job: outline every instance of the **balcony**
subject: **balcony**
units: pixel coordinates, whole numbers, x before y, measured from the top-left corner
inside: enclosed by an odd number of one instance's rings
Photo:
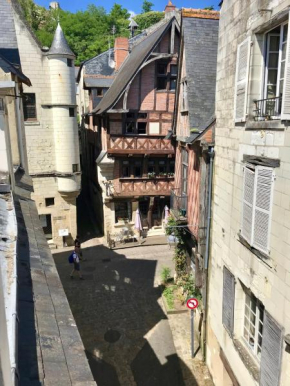
[[[140,196],[169,196],[171,190],[174,185],[174,177],[162,177],[152,178],[145,177],[141,178],[120,178],[119,183],[119,189],[115,188],[114,196],[117,197]]]
[[[173,213],[176,219],[182,220],[186,220],[187,216],[187,195],[181,192],[181,190],[177,188],[171,190],[170,207],[171,212]]]
[[[256,121],[267,120],[276,120],[280,119],[282,102],[282,97],[278,97],[274,98],[271,98],[259,100],[255,100],[254,102],[255,106],[254,113],[254,117]]]
[[[170,140],[164,139],[164,136],[152,136],[148,135],[144,136],[124,136],[120,137],[119,135],[108,135],[108,154],[162,154],[166,155],[170,154],[174,155],[174,148]]]

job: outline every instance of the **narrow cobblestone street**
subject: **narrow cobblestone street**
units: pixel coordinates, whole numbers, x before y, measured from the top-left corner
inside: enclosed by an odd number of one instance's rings
[[[132,248],[119,251],[112,251],[103,246],[97,246],[88,248],[83,251],[86,261],[82,262],[82,270],[85,280],[81,282],[78,278],[70,279],[69,275],[71,268],[67,259],[69,252],[54,255],[57,267],[73,313],[81,335],[93,373],[98,386],[183,386],[184,365],[177,356],[170,328],[167,317],[163,311],[158,284],[162,267],[168,266],[173,268],[172,251],[166,246],[157,246]]]

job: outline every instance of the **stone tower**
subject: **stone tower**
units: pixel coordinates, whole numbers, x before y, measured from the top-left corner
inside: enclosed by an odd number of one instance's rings
[[[75,69],[74,68],[74,61],[75,57],[66,40],[60,25],[58,24],[51,47],[47,54],[49,65],[51,92],[51,105],[53,121],[55,148],[55,164],[58,175],[58,191],[64,195],[79,191],[79,175],[75,174],[79,172],[79,152],[78,135],[76,115]]]

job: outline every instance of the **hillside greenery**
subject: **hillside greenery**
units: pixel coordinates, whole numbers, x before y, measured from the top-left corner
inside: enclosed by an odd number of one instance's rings
[[[116,3],[112,7],[110,12],[106,12],[105,8],[91,4],[85,11],[79,11],[75,13],[59,9],[57,10],[51,9],[49,10],[36,4],[33,0],[18,0],[22,7],[25,18],[42,45],[50,47],[53,39],[54,32],[59,21],[69,44],[71,48],[76,55],[76,65],[80,64],[81,62],[105,51],[114,44],[114,38],[120,36],[129,37],[130,33],[128,28],[130,21],[130,14],[127,9]],[[164,12],[159,12],[151,11],[153,4],[145,0],[142,8],[143,12],[133,18],[139,26],[137,32],[138,33],[156,23],[160,21],[164,16]]]

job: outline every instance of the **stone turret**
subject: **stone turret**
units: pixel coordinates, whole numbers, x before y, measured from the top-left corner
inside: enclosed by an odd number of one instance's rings
[[[65,194],[75,192],[79,190],[79,176],[74,173],[79,172],[79,151],[78,136],[76,114],[76,99],[75,76],[74,61],[75,57],[66,40],[60,25],[58,24],[51,47],[47,54],[49,61],[51,92],[51,107],[53,110],[53,122],[55,143],[56,173],[67,175],[64,177],[58,177],[58,190]]]

